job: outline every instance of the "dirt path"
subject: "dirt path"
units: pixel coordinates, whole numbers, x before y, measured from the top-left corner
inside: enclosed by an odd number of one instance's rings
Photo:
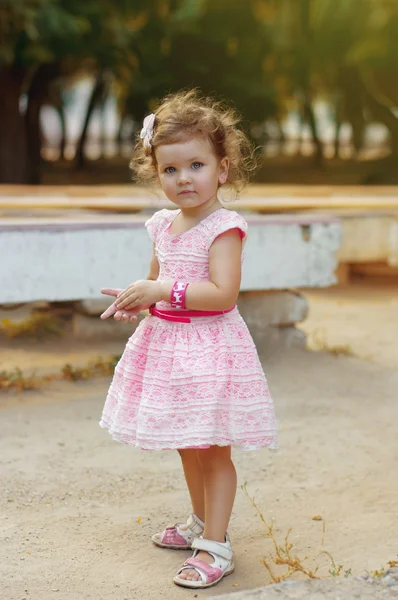
[[[140,453],[113,442],[97,425],[109,379],[76,384],[63,383],[17,397],[2,396],[0,402],[1,528],[0,551],[1,598],[5,600],[102,600],[195,598],[195,592],[179,589],[171,583],[171,576],[188,554],[155,549],[148,539],[152,533],[188,514],[189,507],[177,453]],[[303,555],[319,550],[323,524],[311,518],[320,514],[327,524],[324,548],[331,552],[336,562],[355,573],[378,568],[389,560],[397,559],[397,496],[396,469],[398,454],[397,430],[398,416],[398,341],[394,342],[385,365],[378,351],[378,364],[351,357],[298,351],[274,355],[264,365],[276,403],[280,427],[280,451],[274,455],[265,450],[254,453],[234,453],[241,485],[245,482],[268,520],[275,519],[275,533],[281,543],[289,528],[298,554]],[[334,343],[358,344],[365,353],[366,327],[372,348],[383,346],[390,333],[390,318],[395,310],[388,297],[372,312],[351,290],[343,299],[338,295],[311,295],[313,311],[305,326],[311,333],[327,315],[327,326],[337,337]],[[270,580],[260,558],[271,555],[272,545],[247,497],[239,489],[230,531],[237,558],[237,571],[214,589],[199,594],[200,598],[264,585]],[[317,559],[321,572],[326,575],[330,566],[325,554]],[[362,315],[354,327],[353,314]]]
[[[310,303],[310,311],[309,318],[300,326],[308,335],[310,347],[318,347],[326,341],[328,347],[345,347],[357,357],[385,366],[398,367],[398,286],[388,285],[374,287],[362,282],[355,285],[319,290],[313,290],[306,293]]]

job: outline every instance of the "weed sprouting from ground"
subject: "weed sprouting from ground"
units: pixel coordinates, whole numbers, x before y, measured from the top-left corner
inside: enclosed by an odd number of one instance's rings
[[[20,368],[16,368],[11,371],[0,371],[0,391],[3,391],[13,389],[19,392],[38,389],[41,383],[40,379],[33,374],[27,377],[23,373]]]
[[[387,568],[381,565],[380,569],[375,570],[371,571],[367,571],[368,574],[376,578],[380,578],[384,576],[386,574]],[[389,568],[397,567],[398,565],[398,560],[391,560],[393,561],[388,561],[387,564]]]
[[[0,322],[0,333],[4,333],[9,339],[20,337],[33,337],[39,340],[49,336],[59,336],[63,334],[63,327],[62,320],[53,315],[40,313],[35,313],[25,319],[20,321],[13,321],[9,319],[2,319]]]
[[[69,381],[87,380],[96,377],[111,375],[119,359],[119,356],[114,356],[107,359],[99,358],[95,361],[90,363],[85,367],[74,367],[69,364],[64,365],[61,372],[62,378]]]
[[[274,531],[274,523],[269,523],[253,498],[249,495],[246,484],[243,484],[242,489],[255,509],[266,529],[265,536],[271,540],[274,552],[270,557],[262,559],[262,563],[267,570],[273,583],[277,583],[289,579],[293,574],[300,573],[309,579],[317,579],[321,578],[317,574],[319,567],[312,569],[305,564],[323,554],[327,556],[332,564],[329,573],[334,576],[341,576],[343,569],[343,565],[336,565],[335,561],[328,551],[322,549],[312,554],[301,557],[294,552],[294,545],[289,539],[292,530],[290,528],[284,538],[282,544],[277,540]],[[318,514],[313,520],[322,522],[322,532],[321,547],[323,546],[325,535],[325,522]],[[283,567],[286,569],[281,573],[276,573],[276,568]],[[344,571],[344,576],[348,576],[351,572],[351,568]]]
[[[52,374],[39,377],[34,374],[26,376],[18,367],[11,371],[0,371],[0,392],[12,390],[19,392],[30,390],[36,390],[42,387],[46,383],[57,380],[64,380],[73,382],[111,375],[113,374],[115,367],[120,358],[117,354],[108,358],[101,357],[94,361],[83,367],[75,367],[69,364],[64,365],[59,373]]]
[[[349,344],[331,344],[327,339],[326,331],[323,329],[315,329],[313,333],[310,336],[308,342],[308,347],[313,350],[327,352],[335,356],[355,356],[355,352]]]
[[[325,540],[325,536],[326,528],[324,519],[319,515],[315,515],[312,520],[322,522],[322,536],[319,550],[311,554],[301,557],[294,552],[294,544],[289,539],[292,529],[290,528],[284,538],[282,544],[277,540],[274,531],[274,523],[269,524],[264,515],[252,496],[247,492],[247,484],[242,485],[242,489],[256,511],[265,527],[266,531],[265,536],[271,540],[273,547],[273,553],[268,557],[261,560],[268,572],[272,583],[278,583],[287,580],[294,574],[298,573],[309,579],[322,579],[317,573],[319,568],[317,565],[314,569],[309,568],[305,563],[310,560],[313,561],[322,555],[327,556],[330,561],[329,575],[333,577],[348,577],[353,574],[351,568],[344,568],[342,564],[336,564],[331,554],[326,550],[322,548]],[[374,571],[367,571],[368,574],[374,577],[383,577],[386,573],[389,566],[390,568],[398,566],[398,559],[387,562],[388,568],[383,566],[379,569]],[[281,567],[286,570],[281,572]]]

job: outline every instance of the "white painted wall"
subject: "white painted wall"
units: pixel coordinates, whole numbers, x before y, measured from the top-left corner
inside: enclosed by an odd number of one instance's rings
[[[343,233],[342,242],[337,254],[338,262],[349,262],[347,263],[384,261],[393,266],[398,264],[398,218],[397,214],[386,214],[382,215],[368,214],[362,214],[358,216],[345,215],[343,218]]]
[[[101,296],[100,287],[124,287],[135,280],[146,277],[151,253],[151,244],[144,226],[145,217],[133,217],[125,215],[110,223],[105,219],[88,222],[44,219],[33,222],[0,222],[0,303],[27,302],[37,300],[47,300],[54,301],[97,298]],[[336,262],[335,254],[340,244],[342,231],[339,221],[325,218],[273,217],[265,216],[249,218],[249,233],[245,254],[242,284],[242,290],[283,289],[290,287],[327,286],[335,282],[334,273]]]

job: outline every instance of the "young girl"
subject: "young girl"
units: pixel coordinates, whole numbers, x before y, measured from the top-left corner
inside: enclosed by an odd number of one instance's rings
[[[243,183],[250,168],[250,143],[236,125],[237,120],[232,110],[190,91],[167,97],[153,114],[146,118],[132,163],[139,181],[158,182],[166,195],[178,208],[174,210],[160,210],[145,223],[154,247],[148,278],[131,284],[124,290],[102,289],[103,293],[114,296],[116,300],[102,316],[133,322],[141,310],[149,308],[151,315],[143,320],[129,340],[115,372],[105,404],[100,425],[108,430],[115,440],[147,450],[175,449],[179,452],[192,504],[192,514],[185,524],[175,525],[152,537],[152,541],[162,548],[194,549],[193,556],[182,565],[173,580],[176,584],[191,588],[205,588],[214,585],[234,570],[233,552],[227,531],[236,491],[236,473],[231,457],[231,447],[252,450],[262,447],[276,448],[276,425],[273,404],[252,338],[236,306],[241,280],[242,248],[246,240],[247,224],[239,214],[221,207],[217,192],[225,183],[237,187]]]

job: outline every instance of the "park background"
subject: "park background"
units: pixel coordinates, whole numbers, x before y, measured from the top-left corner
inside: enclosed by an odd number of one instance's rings
[[[264,155],[264,165],[257,175],[258,182],[381,184],[397,182],[394,159],[398,146],[398,87],[396,78],[398,47],[398,4],[390,0],[216,0],[123,0],[113,3],[106,0],[3,0],[0,7],[0,183],[128,182],[130,178],[126,165],[132,146],[132,138],[157,99],[172,90],[194,86],[230,100],[243,115],[245,127]]]
[[[172,453],[141,453],[113,442],[97,425],[115,362],[131,332],[128,325],[99,321],[98,283],[86,296],[74,294],[79,276],[96,270],[124,286],[136,267],[144,221],[165,200],[132,184],[128,162],[143,119],[165,93],[193,86],[229,101],[243,116],[243,126],[256,144],[260,167],[253,182],[232,205],[248,218],[255,257],[243,272],[259,279],[256,289],[244,288],[239,305],[254,335],[276,405],[280,429],[280,452],[235,453],[240,485],[230,531],[237,558],[237,572],[202,597],[249,591],[282,580],[321,576],[321,585],[339,585],[342,597],[381,598],[396,585],[397,575],[388,571],[398,560],[396,533],[396,484],[398,403],[398,217],[398,1],[389,0],[0,0],[0,418],[1,518],[0,549],[1,595],[5,600],[176,599],[191,594],[170,583],[175,570],[188,555],[157,551],[149,542],[152,533],[186,516],[189,506],[178,458]],[[110,248],[122,266],[118,276],[109,263],[101,262]],[[292,588],[291,594],[311,600],[311,588]],[[79,239],[85,252],[73,252],[73,241]],[[360,582],[349,577],[366,573]]]

